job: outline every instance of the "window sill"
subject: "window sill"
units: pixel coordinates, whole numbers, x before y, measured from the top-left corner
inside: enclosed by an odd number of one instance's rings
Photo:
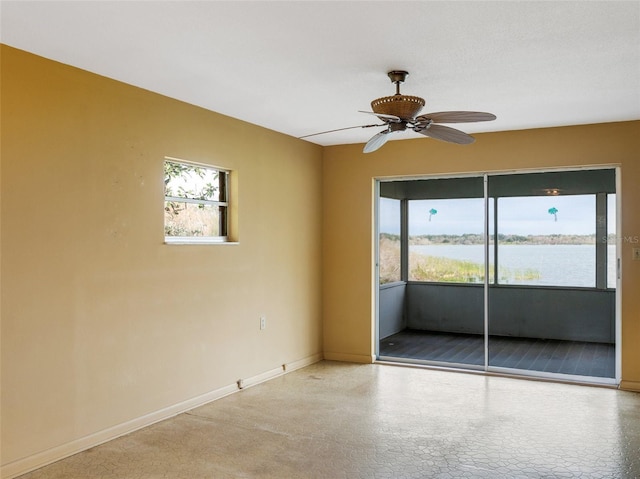
[[[200,238],[178,237],[165,237],[164,244],[169,245],[237,245],[240,243],[236,241],[229,241],[225,239],[211,238]]]

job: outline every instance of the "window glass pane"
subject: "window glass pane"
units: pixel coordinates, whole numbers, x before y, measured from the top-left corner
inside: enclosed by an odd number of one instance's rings
[[[385,198],[380,198],[379,205],[379,229],[380,233],[379,250],[379,270],[380,284],[401,281],[400,240],[400,201],[395,199]]]
[[[561,286],[595,287],[595,232],[596,220],[595,195],[509,197],[498,199],[498,283]]]
[[[211,237],[224,236],[227,234],[220,228],[224,223],[221,219],[221,209],[224,215],[224,208],[213,205],[209,205],[181,202],[165,201],[165,236],[192,237]]]
[[[616,288],[617,268],[616,239],[616,194],[608,194],[607,197],[607,288]]]
[[[202,242],[215,242],[224,240],[227,235],[227,172],[215,168],[174,161],[164,160],[165,210],[165,235],[166,241],[177,238],[189,242],[187,238],[203,238]]]
[[[495,211],[497,204],[497,199],[493,197],[488,197],[488,248],[489,270],[489,278],[488,282],[491,284],[495,284],[495,252],[496,248],[495,241]]]
[[[224,174],[214,169],[174,162],[165,161],[165,196],[178,197],[214,201],[227,201],[224,197],[224,185],[223,180]]]
[[[483,240],[484,202],[483,198],[466,198],[462,199],[417,200],[409,201],[409,280],[418,281],[480,283],[484,282],[484,244]]]

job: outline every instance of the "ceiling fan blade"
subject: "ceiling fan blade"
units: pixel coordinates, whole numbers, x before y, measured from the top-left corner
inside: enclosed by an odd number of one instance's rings
[[[378,117],[383,120],[388,120],[388,121],[397,123],[403,121],[400,117],[393,115],[382,114],[373,112],[364,111],[360,111],[358,112],[377,116]]]
[[[375,135],[368,141],[363,149],[363,153],[369,153],[375,151],[381,147],[387,142],[388,138],[389,130],[385,130]]]
[[[497,119],[494,114],[483,112],[461,111],[447,111],[441,112],[428,113],[420,115],[416,118],[416,122],[425,122],[430,120],[434,123],[461,123],[470,122],[491,121]]]
[[[431,124],[429,127],[421,130],[416,129],[415,131],[428,137],[456,144],[470,144],[474,142],[475,138],[459,130],[441,125]]]
[[[362,125],[336,129],[311,134],[298,137],[298,139],[302,139],[313,136],[340,131],[351,129],[359,128],[363,128],[376,127],[385,126],[385,124],[379,125],[381,124],[372,124],[370,125]]]

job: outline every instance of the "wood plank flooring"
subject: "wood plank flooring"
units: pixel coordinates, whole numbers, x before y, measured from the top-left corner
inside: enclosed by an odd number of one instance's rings
[[[610,378],[615,377],[615,348],[613,344],[543,339],[491,336],[489,342],[489,362],[490,366],[595,377]],[[479,366],[484,366],[484,339],[482,335],[447,333],[412,330],[405,330],[381,340],[379,354],[384,357],[423,360]]]

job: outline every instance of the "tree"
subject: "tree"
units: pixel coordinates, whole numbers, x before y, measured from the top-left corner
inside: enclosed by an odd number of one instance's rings
[[[176,236],[202,234],[203,225],[198,220],[194,225],[194,221],[189,219],[192,215],[194,206],[198,206],[196,211],[205,209],[205,203],[192,203],[189,209],[187,201],[181,201],[185,199],[208,201],[216,201],[220,190],[220,174],[216,169],[169,161],[165,161],[164,168],[165,210],[167,216],[165,220],[165,234]],[[181,215],[187,215],[184,219]],[[178,220],[179,215],[182,220]]]

